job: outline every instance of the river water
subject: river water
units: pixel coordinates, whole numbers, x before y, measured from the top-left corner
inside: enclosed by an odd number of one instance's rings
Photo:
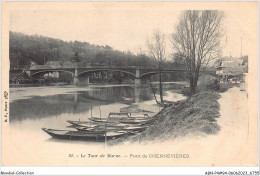
[[[19,137],[29,135],[37,139],[38,142],[49,141],[55,141],[50,136],[41,130],[42,127],[57,129],[63,129],[76,130],[72,128],[68,128],[69,124],[65,121],[70,120],[86,120],[92,116],[97,117],[107,117],[110,112],[120,112],[120,108],[128,107],[131,103],[152,105],[156,105],[152,91],[149,85],[143,85],[140,87],[135,87],[134,85],[90,85],[87,87],[77,87],[72,85],[58,86],[19,87],[10,87],[10,130]],[[187,98],[179,93],[179,91],[184,85],[184,83],[164,83],[164,99],[170,101],[177,101]]]
[[[8,127],[5,131],[5,142],[2,146],[3,152],[3,157],[6,162],[5,164],[12,163],[13,166],[87,166],[92,165],[98,166],[111,164],[115,166],[124,165],[125,159],[123,156],[127,156],[131,153],[141,153],[150,149],[144,146],[144,151],[139,148],[137,149],[129,145],[123,147],[119,145],[111,147],[102,142],[74,141],[62,140],[54,139],[40,129],[44,127],[47,128],[59,129],[76,130],[68,127],[67,120],[87,120],[91,115],[97,117],[107,117],[110,112],[120,112],[120,109],[127,107],[132,103],[149,106],[155,106],[155,102],[152,90],[149,85],[142,85],[140,88],[133,85],[95,85],[93,84],[86,87],[77,87],[72,85],[58,86],[42,86],[10,87],[10,98],[9,107],[10,113]],[[178,93],[183,86],[184,88],[184,83],[164,83],[164,99],[170,101],[177,101],[187,98]],[[99,160],[86,157],[79,159],[77,156],[92,154],[107,154],[120,154],[122,158],[113,160],[106,158]],[[69,157],[71,153],[74,155],[74,158]],[[142,161],[138,162],[141,166]],[[135,160],[135,164],[139,164]]]

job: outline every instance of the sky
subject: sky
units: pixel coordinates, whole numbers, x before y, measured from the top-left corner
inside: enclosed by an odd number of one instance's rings
[[[92,44],[109,45],[114,49],[136,53],[147,50],[146,45],[147,38],[151,37],[155,30],[159,30],[166,34],[167,38],[167,50],[169,54],[172,51],[170,43],[170,34],[173,33],[178,22],[178,18],[183,10],[188,9],[183,4],[155,3],[123,3],[97,4],[92,3],[91,5],[85,4],[79,7],[80,5],[63,8],[52,8],[48,6],[45,8],[33,8],[21,9],[17,8],[10,11],[9,22],[9,30],[26,34],[32,35],[36,34],[61,39],[67,41],[85,41]],[[253,36],[248,27],[252,25],[246,15],[248,9],[241,9],[241,5],[236,9],[221,9],[225,12],[224,25],[225,36],[223,38],[223,56],[229,56],[230,54],[235,57],[240,56],[241,50],[241,37],[242,39],[242,55],[247,55],[249,50],[248,45]]]

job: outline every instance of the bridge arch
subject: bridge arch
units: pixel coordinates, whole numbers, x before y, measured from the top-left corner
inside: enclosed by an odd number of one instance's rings
[[[111,69],[96,69],[94,70],[90,70],[84,71],[79,73],[78,76],[79,77],[86,73],[91,73],[104,71],[108,71],[119,72],[126,73],[132,76],[134,77],[132,78],[136,78],[136,75],[134,73],[127,71],[123,70]]]
[[[150,76],[157,74],[159,74],[159,72],[148,72],[146,73],[145,73],[141,75],[140,74],[140,79],[144,79],[142,78]]]
[[[142,78],[150,76],[157,74],[159,74],[159,71],[151,71],[153,72],[148,72],[141,75],[140,74],[140,79],[144,79]],[[216,73],[214,72],[216,71],[203,71],[200,73],[206,74],[204,75],[209,75],[215,77],[217,77]],[[180,71],[185,73],[187,71],[185,70],[163,70],[162,73],[169,73],[180,72]]]
[[[69,71],[65,70],[41,70],[43,71],[38,71],[31,74],[31,78],[32,77],[41,73],[45,73],[56,72],[64,72],[69,73],[73,76],[74,76],[74,72]]]
[[[15,78],[17,78],[23,74],[27,72],[23,71],[22,72],[15,76]]]
[[[157,74],[159,74],[159,71],[151,71],[153,72],[148,72],[141,75],[140,74],[140,79],[144,79],[142,78],[150,76]],[[161,72],[162,74],[167,73],[173,73],[178,71],[166,71],[162,70]]]

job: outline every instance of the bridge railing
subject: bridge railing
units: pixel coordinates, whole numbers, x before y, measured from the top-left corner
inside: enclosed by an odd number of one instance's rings
[[[25,69],[26,71],[33,70],[47,70],[64,69],[135,69],[144,70],[142,69],[147,70],[154,70],[157,68],[149,68],[142,66],[76,66],[78,67],[74,66],[70,66],[54,67],[48,67],[48,68],[44,66],[41,67]]]

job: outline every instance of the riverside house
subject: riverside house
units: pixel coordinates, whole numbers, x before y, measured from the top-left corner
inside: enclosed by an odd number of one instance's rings
[[[239,83],[242,78],[244,71],[243,71],[244,69],[242,64],[243,62],[244,61],[239,59],[233,58],[223,58],[216,67],[216,74],[220,76],[220,82],[222,83],[226,82],[235,83]]]

